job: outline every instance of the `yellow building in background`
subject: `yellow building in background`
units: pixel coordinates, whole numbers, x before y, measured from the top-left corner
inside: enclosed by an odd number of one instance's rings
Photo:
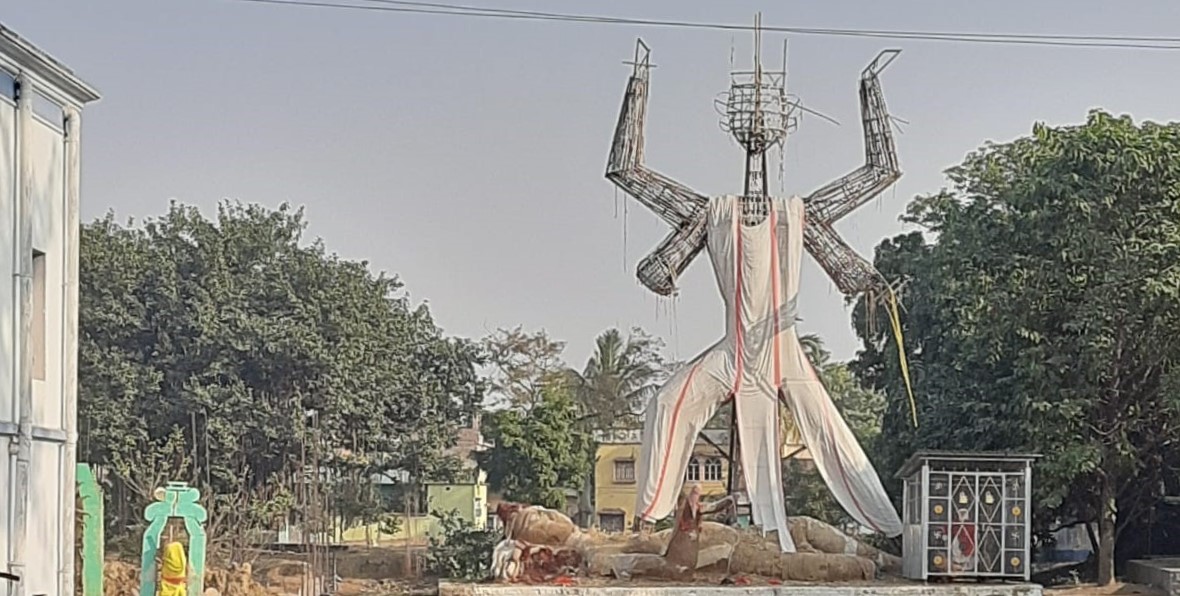
[[[597,438],[598,443],[594,473],[594,501],[598,527],[606,531],[622,531],[628,527],[636,514],[634,510],[636,502],[636,465],[641,449],[639,429],[601,433]],[[686,479],[700,484],[703,500],[707,501],[725,497],[728,474],[728,464],[722,452],[709,442],[728,449],[728,430],[706,430],[702,434],[708,436],[698,438],[686,472]]]
[[[636,514],[634,510],[637,496],[636,463],[641,451],[641,430],[619,430],[596,434],[597,447],[594,474],[594,508],[598,527],[605,531],[622,531],[630,526]],[[685,480],[699,483],[703,502],[723,498],[727,493],[729,465],[722,449],[729,450],[729,431],[725,429],[705,429],[697,439],[685,475]],[[784,418],[784,443],[781,454],[782,459],[811,460],[788,416]]]

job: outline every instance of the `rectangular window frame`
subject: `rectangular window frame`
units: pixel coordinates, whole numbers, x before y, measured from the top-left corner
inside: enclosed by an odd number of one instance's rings
[[[45,381],[47,377],[48,343],[47,332],[47,260],[45,252],[34,249],[32,254],[31,281],[31,320],[29,342],[29,346],[32,356],[32,379],[40,381]]]
[[[10,104],[15,105],[16,97],[16,75],[4,68],[0,66],[0,100],[5,100]]]
[[[705,482],[718,482],[724,479],[724,466],[719,458],[707,458],[702,465],[702,476]]]
[[[613,482],[616,484],[636,484],[636,474],[635,459],[621,458],[613,460]],[[621,474],[619,471],[629,469],[629,474]]]

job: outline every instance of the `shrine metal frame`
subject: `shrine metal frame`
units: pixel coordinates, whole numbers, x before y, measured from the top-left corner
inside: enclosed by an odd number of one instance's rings
[[[1029,580],[1031,547],[1031,502],[1032,462],[1040,456],[1034,454],[921,451],[913,455],[896,475],[904,480],[903,503],[903,576],[917,580],[969,578]],[[954,564],[953,547],[958,537],[971,541],[971,553],[958,565]],[[989,506],[980,495],[989,487],[998,492],[999,501],[989,517],[984,515]],[[997,551],[991,561],[985,561],[980,547],[985,538],[994,538]],[[954,503],[957,494],[961,502]],[[955,508],[961,503],[967,508]]]

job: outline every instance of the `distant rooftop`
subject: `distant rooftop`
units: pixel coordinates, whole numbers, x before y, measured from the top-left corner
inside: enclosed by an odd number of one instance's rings
[[[0,69],[8,70],[14,66],[22,71],[27,71],[34,76],[52,85],[79,104],[83,104],[98,100],[100,96],[97,90],[74,74],[72,70],[62,63],[0,23]]]

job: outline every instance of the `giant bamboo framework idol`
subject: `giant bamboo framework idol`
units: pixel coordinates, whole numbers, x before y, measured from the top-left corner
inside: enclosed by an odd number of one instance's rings
[[[696,437],[721,404],[732,400],[734,407],[730,476],[737,468],[754,522],[766,531],[776,530],[784,552],[795,550],[787,526],[782,487],[780,414],[788,412],[830,490],[852,517],[865,526],[894,537],[902,526],[873,468],[805,356],[796,329],[800,266],[804,251],[814,257],[846,296],[886,288],[881,275],[834,231],[833,224],[886,189],[901,176],[879,75],[900,52],[890,49],[878,55],[860,75],[859,90],[865,148],[864,164],[804,197],[771,197],[767,184],[767,151],[782,146],[801,106],[786,94],[786,63],[781,71],[763,71],[757,48],[752,71],[733,72],[730,90],[722,102],[723,126],[746,151],[743,193],[710,198],[644,165],[644,137],[651,68],[649,48],[639,40],[609,158],[605,177],[668,223],[673,230],[638,266],[637,277],[650,290],[665,297],[675,291],[677,278],[703,249],[708,253],[726,308],[726,335],[674,374],[647,406],[638,471],[637,517],[647,522],[662,519],[672,511]]]

